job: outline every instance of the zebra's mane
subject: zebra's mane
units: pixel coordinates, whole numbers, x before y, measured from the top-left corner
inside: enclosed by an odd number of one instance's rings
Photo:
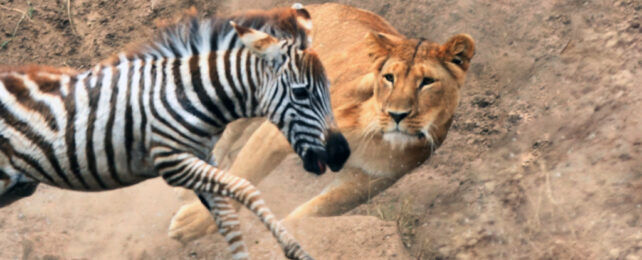
[[[173,24],[162,27],[152,40],[136,46],[124,54],[128,57],[147,57],[151,56],[157,58],[161,57],[176,58],[187,57],[213,51],[238,47],[241,43],[229,22],[233,21],[242,26],[260,30],[280,39],[294,39],[301,49],[307,48],[307,32],[297,21],[298,16],[309,18],[309,14],[305,9],[285,8],[279,8],[266,11],[249,11],[241,14],[224,17],[198,18],[196,13],[189,14],[184,18]]]

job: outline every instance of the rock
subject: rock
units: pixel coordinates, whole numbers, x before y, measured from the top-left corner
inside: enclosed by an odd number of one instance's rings
[[[480,108],[485,108],[493,104],[496,101],[489,97],[475,96],[477,97],[474,97],[471,103],[471,104]]]

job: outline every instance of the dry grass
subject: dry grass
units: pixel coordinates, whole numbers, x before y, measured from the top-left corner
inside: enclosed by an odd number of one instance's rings
[[[369,201],[366,207],[366,215],[374,216],[385,221],[392,221],[396,223],[399,233],[401,236],[403,245],[407,248],[409,248],[417,242],[415,238],[417,224],[420,218],[420,213],[416,210],[412,208],[412,205],[417,205],[410,199],[407,198],[397,203],[382,203],[370,200]]]
[[[75,35],[79,35],[78,34],[75,28],[71,11],[71,0],[67,0],[67,12],[70,25],[70,26],[72,30]]]
[[[10,11],[17,12],[21,14],[20,18],[16,24],[9,38],[5,40],[0,43],[0,50],[6,48],[11,41],[13,41],[16,35],[17,34],[21,24],[25,19],[31,20],[31,19],[33,15],[34,9],[31,3],[32,2],[27,2],[29,6],[29,8],[25,11],[19,9],[7,7],[3,5],[0,5],[0,9],[2,9]]]
[[[595,248],[591,247],[590,231],[594,230],[594,223],[579,228],[574,225],[575,221],[572,215],[572,207],[565,199],[562,191],[556,190],[551,176],[551,172],[547,170],[546,163],[543,159],[538,157],[533,159],[530,164],[540,169],[530,179],[542,179],[543,181],[537,192],[522,194],[526,202],[517,210],[526,218],[520,228],[526,232],[509,231],[515,227],[515,223],[501,221],[497,224],[512,234],[522,234],[511,238],[509,243],[518,243],[518,240],[529,245],[532,249],[517,258],[527,259],[596,259]],[[525,191],[528,185],[521,181],[515,184]]]

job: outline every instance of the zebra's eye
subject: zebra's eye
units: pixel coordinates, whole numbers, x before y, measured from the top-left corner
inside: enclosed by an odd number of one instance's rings
[[[306,88],[304,87],[299,87],[295,88],[292,88],[292,91],[295,98],[299,100],[307,99],[309,96],[309,94]]]
[[[427,85],[429,85],[435,82],[435,79],[428,77],[424,77],[420,84],[419,88],[421,88]]]
[[[384,74],[383,77],[384,77],[386,81],[390,82],[391,84],[394,83],[394,76],[391,74]]]

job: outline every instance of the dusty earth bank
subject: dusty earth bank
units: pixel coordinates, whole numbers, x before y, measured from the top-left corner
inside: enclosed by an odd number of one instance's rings
[[[455,33],[466,32],[474,37],[478,45],[454,125],[446,142],[432,159],[370,202],[341,217],[303,220],[289,225],[296,237],[320,259],[642,259],[642,90],[642,2],[634,0],[604,1],[444,1],[347,1],[342,2],[370,10],[383,16],[407,36],[443,41]],[[34,196],[0,210],[0,259],[215,259],[227,257],[222,239],[215,235],[184,245],[166,238],[167,223],[181,202],[174,191],[157,179],[124,190],[86,194],[41,186]],[[0,0],[0,64],[38,63],[83,69],[108,56],[129,43],[149,36],[153,31],[155,19],[172,17],[192,4],[208,15],[242,9],[289,5],[290,1],[73,0],[68,13],[67,1],[57,0],[38,1]],[[260,185],[270,205],[281,216],[313,194],[332,178],[331,174],[318,179],[303,173],[297,159],[292,156]],[[261,225],[248,212],[242,211],[244,233],[255,259],[280,259],[280,251]]]

